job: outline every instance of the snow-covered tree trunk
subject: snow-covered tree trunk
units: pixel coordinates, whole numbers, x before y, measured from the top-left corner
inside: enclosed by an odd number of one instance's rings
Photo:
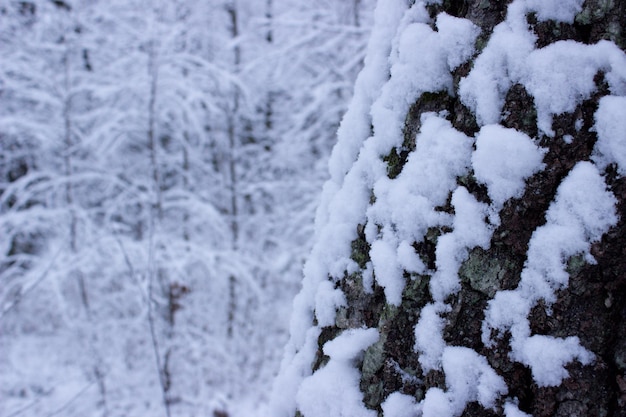
[[[306,266],[302,290],[295,300],[291,334],[273,397],[273,416],[335,417],[572,416],[626,416],[626,36],[626,3],[576,0],[547,1],[517,0],[510,2],[380,0],[365,67],[357,80],[353,102],[341,125],[317,219],[316,244]]]

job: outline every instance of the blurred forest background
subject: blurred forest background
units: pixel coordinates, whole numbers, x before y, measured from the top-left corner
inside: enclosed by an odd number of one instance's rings
[[[0,416],[196,416],[261,414],[285,345],[292,297],[300,286],[302,264],[313,239],[313,221],[319,193],[327,174],[327,159],[365,54],[373,6],[373,0],[36,0],[28,1],[0,0]]]

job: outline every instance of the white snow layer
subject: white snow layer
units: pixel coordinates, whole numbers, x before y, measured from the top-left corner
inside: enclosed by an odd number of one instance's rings
[[[485,222],[488,210],[486,205],[477,201],[464,187],[459,187],[453,192],[451,202],[455,212],[453,224],[453,231],[439,237],[436,248],[436,261],[437,269],[430,281],[430,292],[435,302],[444,302],[448,296],[457,292],[461,288],[457,272],[463,261],[467,260],[468,249],[479,246],[487,250],[493,229]]]
[[[421,403],[401,393],[391,393],[382,406],[385,417],[457,417],[470,401],[490,409],[507,393],[507,386],[481,355],[471,349],[447,345],[442,335],[445,325],[444,315],[452,308],[445,301],[460,289],[458,269],[473,247],[488,248],[502,208],[509,199],[522,196],[526,179],[544,168],[542,161],[545,151],[524,133],[498,126],[507,92],[515,84],[522,84],[536,103],[539,133],[553,137],[552,116],[571,111],[595,91],[595,74],[602,72],[613,96],[602,98],[594,119],[598,140],[591,162],[579,162],[562,182],[546,215],[546,223],[534,231],[518,288],[497,293],[485,311],[482,340],[488,347],[496,337],[510,331],[511,358],[529,367],[538,386],[556,386],[568,375],[565,366],[575,360],[587,365],[594,357],[576,337],[560,338],[531,334],[527,315],[539,300],[554,303],[558,291],[568,285],[567,261],[578,254],[593,263],[590,247],[617,221],[614,196],[607,190],[600,169],[615,163],[621,176],[626,173],[626,55],[611,42],[603,41],[591,46],[564,40],[537,50],[536,38],[526,20],[527,13],[534,12],[538,20],[572,21],[581,8],[583,0],[515,0],[508,7],[506,20],[497,26],[466,77],[460,81],[459,97],[476,115],[481,129],[474,139],[453,128],[446,112],[422,114],[415,146],[397,178],[389,179],[383,158],[402,146],[406,113],[422,93],[452,92],[452,71],[473,56],[479,29],[468,20],[440,14],[433,23],[425,7],[429,1],[379,0],[375,13],[375,25],[369,45],[365,66],[356,83],[354,98],[338,132],[338,141],[329,163],[331,178],[325,185],[316,218],[316,243],[304,270],[303,288],[294,301],[290,340],[273,391],[271,409],[274,417],[292,417],[297,408],[307,417],[376,415],[363,406],[358,365],[364,350],[379,339],[376,329],[350,329],[322,347],[331,360],[311,376],[321,327],[334,324],[337,308],[346,304],[345,296],[334,284],[346,275],[360,271],[351,257],[351,242],[357,238],[357,229],[364,225],[371,258],[362,274],[364,291],[371,291],[374,281],[383,288],[388,304],[401,305],[407,275],[430,274],[430,291],[434,301],[423,308],[415,330],[415,348],[424,371],[443,370],[447,389],[430,388]],[[435,271],[430,271],[411,246],[422,240],[430,228],[449,230],[437,239]],[[456,181],[469,173],[486,186],[491,204],[481,203]],[[514,399],[506,398],[503,405],[507,417],[525,417]],[[451,199],[454,214],[437,210]]]
[[[576,15],[581,11],[584,0],[566,0],[556,1],[534,0],[526,0],[526,6],[529,12],[535,12],[539,21],[554,20],[558,22],[573,23]]]
[[[442,358],[443,369],[446,377],[446,391],[436,388],[431,388],[426,392],[424,400],[417,405],[412,397],[397,393],[391,394],[382,406],[385,417],[399,417],[420,415],[424,417],[452,417],[461,415],[468,403],[477,402],[487,409],[493,409],[499,397],[507,393],[508,389],[504,381],[489,365],[486,359],[470,348],[448,346],[443,353]]]
[[[599,240],[609,228],[617,223],[615,208],[617,202],[613,194],[606,190],[606,184],[596,166],[589,162],[579,162],[558,187],[556,198],[546,213],[546,223],[534,232],[529,243],[528,257],[518,287],[514,290],[499,291],[489,303],[483,324],[483,342],[488,345],[492,343],[491,336],[492,329],[498,330],[501,334],[508,330],[511,334],[511,358],[530,367],[535,381],[539,386],[557,386],[568,374],[563,366],[575,360],[588,365],[594,356],[582,347],[576,337],[562,339],[539,335],[531,336],[528,316],[532,307],[541,299],[549,303],[556,301],[556,291],[568,285],[569,275],[566,271],[566,265],[571,256],[582,255],[590,262],[594,262],[590,252],[591,244]]]
[[[389,77],[389,58],[392,41],[400,21],[406,9],[406,2],[402,0],[389,0],[385,2],[378,1],[374,16],[375,20],[365,59],[365,64],[355,83],[354,96],[348,110],[344,116],[338,131],[338,137],[344,140],[339,140],[332,153],[329,163],[329,169],[332,181],[341,184],[345,175],[350,169],[356,158],[364,140],[370,135],[371,120],[369,112],[372,104],[378,97],[382,87]]]
[[[553,19],[570,22],[580,8],[583,1],[551,2],[536,0],[518,0],[509,6],[506,20],[495,27],[487,46],[476,60],[474,67],[468,76],[462,80],[459,88],[461,100],[476,113],[479,124],[499,123],[506,93],[512,85],[519,83],[533,96],[537,112],[539,130],[547,136],[555,136],[552,127],[552,115],[572,111],[595,90],[594,78],[599,71],[603,72],[613,94],[626,95],[626,56],[613,42],[601,41],[595,45],[586,45],[572,41],[560,41],[539,49],[534,48],[536,37],[525,22],[527,12],[535,10],[539,19]]]
[[[416,150],[410,154],[401,174],[394,181],[384,175],[374,185],[375,202],[368,208],[366,233],[368,241],[372,242],[371,255],[377,282],[384,288],[388,303],[399,306],[405,283],[400,265],[412,265],[412,272],[421,273],[425,272],[425,267],[408,242],[421,241],[429,227],[451,225],[451,217],[434,209],[444,204],[450,193],[456,186],[456,178],[467,173],[470,164],[473,140],[453,128],[450,122],[433,113],[426,113],[421,117],[422,128],[416,139]]]
[[[450,310],[449,306],[443,303],[431,303],[422,308],[418,322],[415,328],[415,349],[419,354],[419,361],[424,373],[440,368],[441,360],[446,344],[443,338],[443,332],[445,325],[445,320],[439,315]]]
[[[532,417],[532,416],[528,414],[521,411],[515,403],[511,402],[507,402],[506,404],[505,402],[504,409],[505,417]]]
[[[397,306],[401,304],[402,293],[404,289],[403,269],[402,271],[396,257],[397,252],[390,244],[382,240],[377,240],[371,246],[370,254],[372,263],[374,267],[375,275],[378,284],[384,288],[384,292],[388,303]]]
[[[363,402],[363,395],[359,388],[361,374],[356,368],[353,362],[365,349],[377,341],[379,336],[376,329],[350,329],[325,344],[323,350],[330,358],[327,365],[312,375],[304,379],[297,393],[297,407],[305,416],[346,417],[377,417],[377,412],[365,408]]]
[[[626,97],[622,96],[606,96],[601,99],[595,115],[595,129],[598,136],[593,159],[601,168],[605,168],[609,163],[617,163],[619,175],[626,176]]]
[[[370,195],[370,190],[364,180],[367,170],[377,168],[375,163],[371,168],[366,160],[358,165],[355,160],[371,131],[371,118],[369,112],[373,102],[380,96],[382,87],[389,78],[389,58],[393,38],[407,7],[406,0],[387,0],[378,2],[375,12],[375,23],[369,43],[365,65],[356,82],[353,100],[338,130],[338,140],[329,162],[330,180],[325,184],[320,205],[316,214],[316,242],[304,269],[304,277],[301,290],[294,300],[293,312],[290,325],[290,339],[286,346],[281,368],[273,386],[270,403],[270,409],[274,417],[292,417],[297,409],[296,396],[299,388],[305,378],[311,374],[311,365],[317,349],[317,340],[322,327],[313,324],[315,315],[319,314],[324,322],[330,321],[332,314],[322,300],[317,299],[318,286],[331,276],[340,277],[344,270],[355,270],[355,264],[350,259],[350,243],[356,236],[356,226],[364,221],[364,215]],[[344,383],[354,380],[356,370],[344,369],[349,378]],[[306,416],[328,415],[315,408]],[[335,362],[334,367],[345,368],[346,364]],[[320,312],[315,312],[316,302],[320,303]],[[310,390],[315,380],[307,382]],[[335,301],[341,297],[333,292]],[[358,390],[358,379],[355,386]]]
[[[403,394],[399,392],[394,392],[388,396],[381,406],[384,417],[414,417],[417,415],[415,398],[409,395]]]
[[[335,322],[336,309],[341,306],[346,306],[346,301],[344,293],[339,289],[335,289],[333,283],[329,281],[323,281],[318,286],[315,299],[315,313],[319,326],[322,327],[333,325]]]
[[[525,187],[525,179],[543,168],[542,162],[545,150],[537,146],[529,136],[514,129],[508,129],[498,125],[488,125],[482,127],[476,138],[476,150],[472,156],[472,164],[476,179],[487,186],[489,196],[495,209],[499,211],[507,200],[513,197],[520,197]]]

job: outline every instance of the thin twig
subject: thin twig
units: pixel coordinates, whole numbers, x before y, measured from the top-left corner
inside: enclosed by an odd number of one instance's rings
[[[52,417],[59,414],[65,410],[67,408],[78,398],[86,391],[92,386],[95,384],[95,381],[92,381],[72,397],[71,399],[58,409],[51,413],[46,416],[47,417]]]
[[[55,254],[47,267],[40,277],[34,281],[34,283],[28,287],[17,296],[16,296],[14,301],[4,308],[0,313],[0,320],[9,312],[27,295],[31,292],[48,277],[48,274],[52,268],[57,259],[60,255],[64,248],[62,245]]]

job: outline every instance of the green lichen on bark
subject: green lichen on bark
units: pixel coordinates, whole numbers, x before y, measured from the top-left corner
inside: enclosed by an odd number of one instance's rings
[[[626,49],[626,39],[624,31],[626,26],[626,12],[623,1],[617,0],[588,0],[584,3],[582,11],[575,17],[575,24],[580,30],[584,37],[589,38],[589,42],[596,42],[601,39],[609,40],[615,42],[622,50]]]
[[[567,263],[566,272],[571,275],[575,275],[578,274],[587,263],[585,259],[584,255],[580,254],[582,255],[577,255],[570,258]]]
[[[377,286],[372,290],[366,291],[364,287],[362,273],[361,271],[351,274],[346,274],[339,284],[339,287],[343,292],[346,298],[347,306],[338,309],[336,317],[336,326],[341,329],[357,328],[364,327],[375,327],[381,312],[384,305],[384,294],[382,288]]]
[[[613,0],[597,0],[593,1],[586,1],[582,11],[576,16],[575,21],[581,24],[588,25],[598,20],[604,19],[611,10],[613,5]]]
[[[359,225],[357,229],[358,235],[356,239],[351,242],[351,259],[355,261],[361,269],[365,269],[367,264],[370,260],[369,249],[370,251],[370,246],[365,237],[363,230],[363,226]]]
[[[362,380],[370,380],[383,366],[385,357],[384,345],[387,339],[387,335],[383,332],[377,342],[369,347],[366,351],[364,357],[362,372]]]
[[[383,160],[386,164],[387,168],[387,174],[390,179],[394,179],[400,174],[408,156],[408,151],[404,150],[399,150],[395,147],[393,147],[389,154],[384,157]]]
[[[383,367],[386,357],[384,347],[387,340],[387,334],[381,333],[378,342],[368,348],[365,353],[362,369],[362,374],[360,386],[364,394],[364,403],[371,408],[377,407],[382,401],[384,393],[384,381],[381,379],[375,379],[376,375]]]
[[[466,282],[473,290],[480,292],[492,299],[496,292],[502,288],[502,284],[508,271],[515,265],[504,258],[497,257],[481,248],[476,248],[470,254],[459,270],[459,277],[462,282]]]
[[[419,276],[411,277],[405,274],[407,281],[403,294],[401,304],[397,306],[384,303],[376,326],[381,338],[365,352],[361,382],[361,389],[364,394],[364,402],[370,408],[380,410],[380,405],[390,393],[398,390],[421,399],[424,391],[422,376],[417,354],[414,350],[414,340],[413,333],[422,307],[426,305],[431,300],[428,288],[429,276]]]

